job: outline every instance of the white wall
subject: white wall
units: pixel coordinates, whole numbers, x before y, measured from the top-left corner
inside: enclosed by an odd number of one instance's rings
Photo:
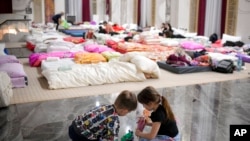
[[[65,12],[65,1],[63,0],[57,0],[53,1],[55,2],[55,13]]]
[[[250,2],[244,0],[243,2],[243,0],[239,0],[237,20],[236,32],[236,36],[241,36],[244,43],[248,43],[249,44],[250,42],[250,38],[249,40],[250,36]]]
[[[63,0],[56,0],[54,1],[55,3],[55,13],[59,13],[63,11],[64,13],[65,9],[65,1]],[[45,4],[44,6],[45,2],[46,1],[42,0],[41,5],[42,3],[42,18],[41,16],[42,20],[42,23],[45,23]],[[33,7],[32,9],[34,10]],[[32,19],[33,21],[33,18]]]
[[[30,19],[33,20],[34,16],[33,18],[34,9],[33,6],[33,2],[30,0],[12,0],[13,15],[14,14],[22,16],[26,16],[28,18],[26,19]],[[25,9],[28,7],[32,8],[32,14],[26,14],[26,13]],[[30,6],[29,4],[30,2]]]

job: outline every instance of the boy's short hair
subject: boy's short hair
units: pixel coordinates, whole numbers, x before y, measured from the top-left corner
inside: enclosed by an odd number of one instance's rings
[[[137,98],[135,94],[127,90],[125,90],[121,92],[116,99],[114,103],[115,106],[120,109],[127,109],[128,111],[132,111],[136,109],[137,107]]]
[[[107,21],[104,21],[103,23],[104,25],[107,24]]]

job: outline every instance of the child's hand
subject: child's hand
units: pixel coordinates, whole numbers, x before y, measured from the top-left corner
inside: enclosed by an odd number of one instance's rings
[[[137,122],[137,129],[141,131],[143,131],[144,128],[146,123],[145,120],[145,118],[143,117],[139,117],[138,121]]]
[[[140,137],[140,135],[142,132],[140,130],[136,129],[135,131],[135,135],[138,137]]]

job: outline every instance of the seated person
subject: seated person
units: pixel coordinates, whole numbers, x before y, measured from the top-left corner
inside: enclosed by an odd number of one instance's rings
[[[101,26],[99,26],[99,30],[98,33],[101,33],[106,34],[107,33],[105,29]]]
[[[106,32],[106,33],[110,34],[108,33],[114,32],[114,30],[112,26],[112,24],[111,26],[108,22],[107,24],[107,21],[104,21],[103,24],[105,28]]]
[[[158,34],[160,35],[158,36],[162,36],[166,38],[172,38],[174,30],[173,32],[172,27],[170,23],[162,23],[162,32]]]
[[[113,25],[111,25],[106,21],[104,21],[103,24],[105,28],[105,30],[107,34],[111,34],[111,36],[119,33],[115,32],[112,26]]]
[[[85,34],[84,39],[93,39],[94,35],[94,30],[92,29],[88,29],[88,30]]]

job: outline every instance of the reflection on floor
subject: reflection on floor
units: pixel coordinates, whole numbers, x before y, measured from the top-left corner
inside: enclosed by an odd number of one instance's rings
[[[250,86],[250,78],[247,79],[235,80],[223,82],[217,82],[213,83],[174,87],[158,89],[161,94],[167,97],[175,113],[181,135],[182,141],[229,141],[229,128],[231,124],[250,124]],[[104,95],[58,100],[23,104],[13,105],[7,108],[0,108],[0,140],[7,141],[68,141],[69,139],[67,132],[69,125],[75,116],[85,112],[97,104],[109,104],[113,102],[117,94]],[[136,126],[136,112],[132,112],[125,117],[121,117],[120,138],[129,130],[134,130]]]

